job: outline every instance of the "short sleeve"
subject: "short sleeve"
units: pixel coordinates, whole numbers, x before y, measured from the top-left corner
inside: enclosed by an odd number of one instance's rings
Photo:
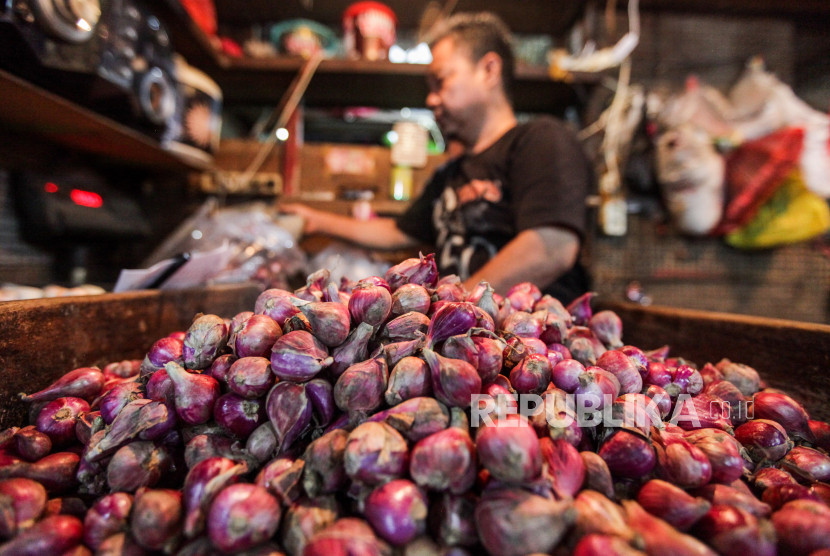
[[[447,176],[454,163],[449,161],[437,169],[425,186],[420,196],[415,199],[404,213],[397,217],[396,222],[398,229],[413,238],[423,243],[432,245],[436,244],[436,235],[433,220],[434,205],[436,201],[440,197],[447,182]]]
[[[570,229],[584,239],[587,225],[586,199],[593,185],[594,176],[590,163],[575,133],[563,123],[549,117],[541,117],[530,124],[514,144],[510,159],[509,180],[511,187],[511,204],[518,231],[544,226],[560,226]]]

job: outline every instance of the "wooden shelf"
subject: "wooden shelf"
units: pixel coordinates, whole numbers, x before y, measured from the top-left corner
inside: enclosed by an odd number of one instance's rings
[[[311,106],[324,107],[351,106],[371,106],[381,108],[424,107],[427,92],[426,81],[427,66],[420,64],[401,64],[382,61],[327,59],[320,64],[305,95],[306,102]],[[258,103],[263,104],[276,103],[301,67],[302,59],[293,57],[277,57],[268,59],[225,59],[212,76],[222,88],[226,104]],[[518,111],[529,112],[560,113],[565,107],[579,103],[584,89],[599,82],[600,76],[593,74],[575,75],[572,83],[550,79],[545,68],[520,68],[517,74],[517,85],[515,89],[515,104]]]
[[[3,100],[0,104],[0,121],[3,125],[3,136],[34,136],[66,148],[104,157],[113,161],[165,170],[184,171],[205,168],[204,162],[184,159],[162,148],[159,143],[137,131],[87,109],[4,71],[0,69],[0,88],[3,92]]]

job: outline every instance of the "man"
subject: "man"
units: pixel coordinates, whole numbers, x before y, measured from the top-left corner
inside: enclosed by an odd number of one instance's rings
[[[454,141],[464,149],[435,173],[421,194],[401,217],[361,221],[312,209],[302,205],[284,205],[282,209],[304,216],[304,233],[324,233],[371,248],[390,249],[412,247],[424,243],[433,244],[441,275],[458,274],[468,289],[485,279],[501,295],[513,285],[528,280],[566,303],[589,288],[587,278],[578,260],[586,225],[585,201],[594,175],[575,135],[562,123],[550,117],[540,117],[519,125],[511,101],[514,63],[509,32],[501,20],[491,13],[459,14],[447,20],[431,42],[433,60],[429,67],[427,107],[431,109],[448,143]]]

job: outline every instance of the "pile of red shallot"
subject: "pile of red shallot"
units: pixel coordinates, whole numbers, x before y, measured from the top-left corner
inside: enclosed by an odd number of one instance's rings
[[[334,284],[327,270],[316,271],[296,292],[270,288],[260,294],[252,310],[230,315],[197,314],[189,328],[157,339],[143,358],[72,370],[45,389],[22,397],[30,404],[30,424],[0,432],[0,555],[287,554],[292,556],[365,555],[636,555],[830,555],[830,425],[811,419],[796,399],[766,386],[752,367],[726,359],[697,365],[661,347],[645,349],[623,344],[621,320],[611,311],[593,311],[591,292],[566,306],[527,282],[499,297],[486,282],[468,292],[456,276],[439,277],[432,254],[394,265],[385,275]]]

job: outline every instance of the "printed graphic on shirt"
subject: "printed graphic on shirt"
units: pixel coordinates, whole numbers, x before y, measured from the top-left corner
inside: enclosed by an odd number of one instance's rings
[[[493,209],[503,198],[501,182],[495,181],[474,179],[456,188],[446,188],[434,208],[433,219],[437,234],[437,262],[439,267],[444,269],[446,274],[456,274],[464,281],[482,265],[496,254],[499,248],[488,236],[503,226],[494,216]]]

